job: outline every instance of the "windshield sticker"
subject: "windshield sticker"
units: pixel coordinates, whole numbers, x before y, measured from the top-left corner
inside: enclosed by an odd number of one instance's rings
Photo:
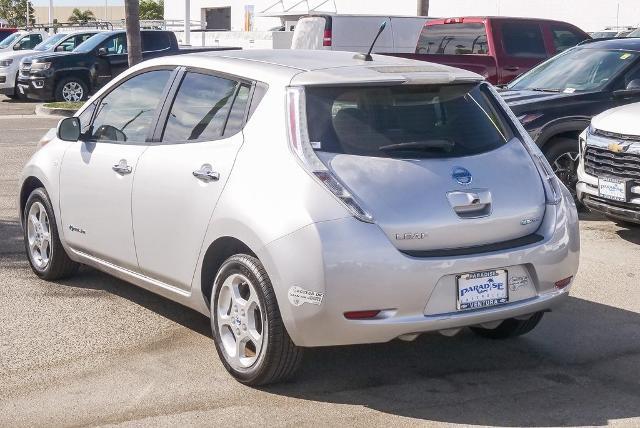
[[[321,142],[317,142],[314,141],[310,142],[310,144],[313,149],[317,150],[321,149]]]
[[[569,94],[571,94],[575,92],[577,90],[574,88],[567,88],[562,92]]]
[[[631,57],[632,55],[629,53],[624,53],[624,54],[620,56],[621,61],[622,60],[625,60]]]
[[[314,291],[310,290],[306,290],[298,286],[294,286],[289,289],[288,294],[288,298],[291,304],[295,306],[300,306],[307,303],[314,305],[321,305],[324,295],[324,293]]]

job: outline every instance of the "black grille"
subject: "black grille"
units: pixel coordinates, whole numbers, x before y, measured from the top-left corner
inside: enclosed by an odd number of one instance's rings
[[[618,178],[622,178],[631,179],[635,181],[640,181],[640,155],[636,154],[622,153],[618,153],[602,148],[591,146],[587,146],[585,153],[585,159],[584,164],[586,173],[595,176],[612,176]]]
[[[613,207],[640,212],[640,205],[627,202],[616,201],[592,195],[588,195],[587,198],[601,204]]]

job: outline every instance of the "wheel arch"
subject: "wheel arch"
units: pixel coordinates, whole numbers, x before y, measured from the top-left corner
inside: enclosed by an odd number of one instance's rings
[[[89,71],[80,69],[71,69],[69,70],[60,71],[55,74],[54,85],[54,91],[56,90],[58,85],[61,80],[74,77],[82,80],[86,84],[89,94],[92,90],[92,84]]]
[[[214,281],[218,271],[226,259],[235,254],[246,254],[258,258],[255,252],[245,243],[240,239],[230,236],[221,236],[211,243],[204,254],[200,276],[200,288],[205,304],[209,307]]]
[[[536,139],[537,145],[543,150],[548,149],[552,141],[558,138],[568,138],[578,140],[578,136],[589,126],[591,118],[589,117],[574,117],[572,118],[559,120],[549,123],[541,130]]]
[[[36,189],[41,187],[46,189],[44,184],[37,176],[29,175],[23,182],[20,190],[19,197],[19,205],[20,221],[22,225],[24,215],[24,210],[28,199],[30,194]]]

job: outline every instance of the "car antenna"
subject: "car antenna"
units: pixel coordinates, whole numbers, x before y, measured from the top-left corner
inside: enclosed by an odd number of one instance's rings
[[[386,27],[387,23],[385,19],[381,24],[377,33],[367,53],[366,54],[362,53],[358,53],[352,57],[354,58],[352,59],[357,59],[367,61],[373,61],[373,59],[371,55],[371,53],[380,35]]]

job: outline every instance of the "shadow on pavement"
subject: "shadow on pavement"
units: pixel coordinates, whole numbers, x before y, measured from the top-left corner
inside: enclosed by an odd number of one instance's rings
[[[263,389],[268,393],[312,401],[362,406],[388,414],[439,422],[480,425],[519,426],[566,426],[605,425],[611,420],[640,417],[640,313],[571,297],[564,306],[544,317],[541,324],[527,336],[507,341],[494,341],[480,338],[467,331],[453,338],[428,333],[409,343],[395,341],[383,344],[311,349],[307,351],[296,381]],[[200,314],[147,291],[89,268],[82,268],[77,276],[60,282],[69,287],[101,290],[127,299],[200,334],[210,336],[209,320]],[[0,259],[22,260],[19,225],[3,222],[0,226],[1,240]],[[3,251],[7,248],[20,247],[20,251]],[[603,286],[616,287],[603,279]]]
[[[271,393],[322,402],[357,405],[396,415],[446,423],[501,426],[559,426],[606,425],[611,419],[640,417],[640,380],[636,374],[640,369],[640,314],[572,297],[554,313],[546,314],[538,328],[527,336],[506,341],[494,341],[480,338],[467,331],[453,338],[427,333],[410,344],[396,341],[385,344],[319,349],[308,352],[297,379],[291,383],[268,388]]]

